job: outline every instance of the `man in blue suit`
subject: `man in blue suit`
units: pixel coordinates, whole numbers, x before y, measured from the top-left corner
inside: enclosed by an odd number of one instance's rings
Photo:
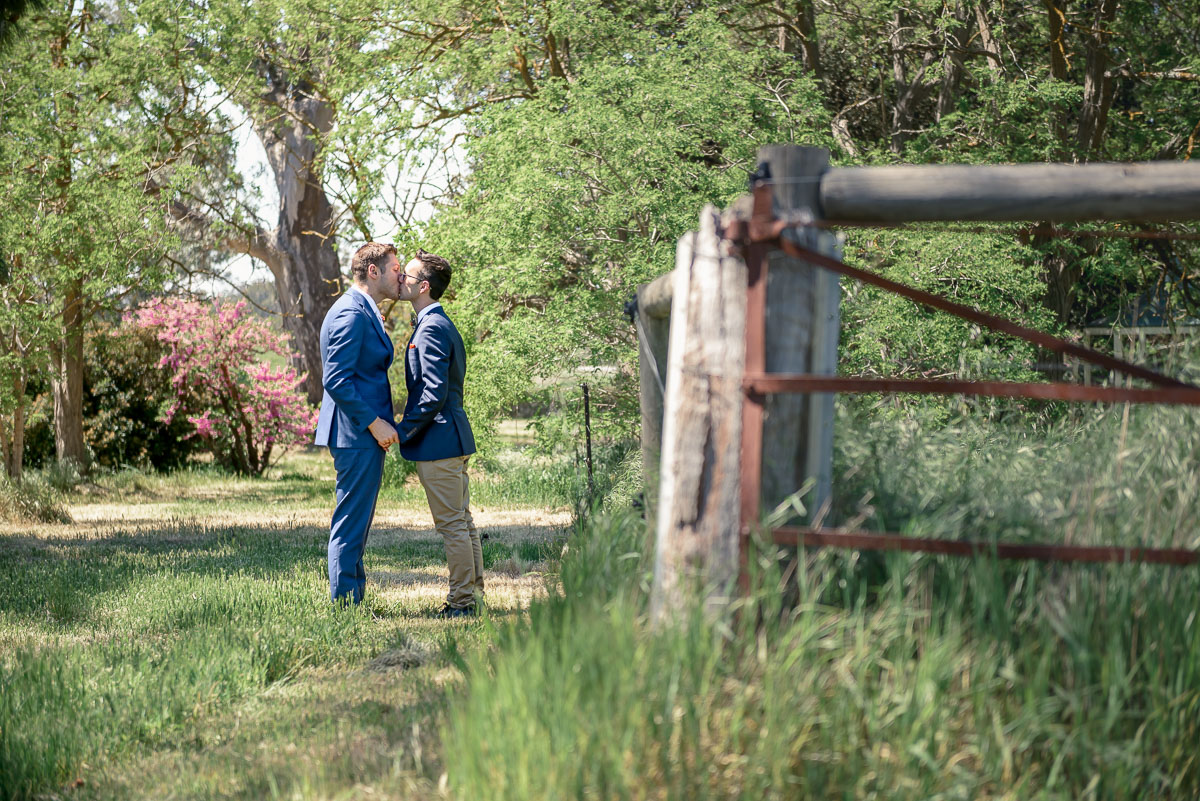
[[[467,462],[476,449],[472,431],[463,408],[465,350],[462,338],[439,302],[450,282],[452,269],[445,259],[418,249],[416,257],[407,263],[401,278],[400,299],[410,301],[417,316],[413,333],[405,349],[405,374],[408,396],[402,420],[398,426],[401,456],[417,463],[417,473],[427,496],[436,530],[443,536],[449,570],[449,593],[439,615],[445,617],[473,615],[484,588],[481,542],[470,512]]]
[[[352,285],[334,304],[323,321],[320,337],[324,392],[314,443],[330,448],[336,472],[336,497],[328,547],[328,564],[331,598],[336,603],[362,603],[365,591],[364,551],[381,483],[386,452],[398,439],[393,418],[392,395],[387,373],[394,356],[394,346],[385,329],[378,304],[387,299],[398,299],[402,272],[393,245],[371,242],[358,249],[351,263]]]

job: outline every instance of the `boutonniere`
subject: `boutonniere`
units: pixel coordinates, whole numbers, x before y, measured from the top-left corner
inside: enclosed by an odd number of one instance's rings
[[[411,342],[408,346],[409,349],[416,349],[417,346],[415,344],[411,344]]]

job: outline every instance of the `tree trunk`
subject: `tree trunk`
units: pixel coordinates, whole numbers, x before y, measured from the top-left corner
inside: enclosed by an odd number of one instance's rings
[[[991,29],[991,25],[984,1],[974,2],[974,11],[981,45],[987,56],[987,63],[994,79],[998,80],[1002,77],[1003,69],[999,46],[994,37]]]
[[[893,78],[899,95],[893,107],[890,138],[890,150],[897,155],[902,153],[906,140],[910,138],[916,107],[927,88],[924,83],[924,76],[934,57],[932,51],[926,53],[915,74],[909,80],[904,58],[905,33],[907,22],[902,12],[897,11],[893,17],[889,41],[892,51]]]
[[[1068,77],[1067,46],[1065,39],[1065,8],[1067,0],[1043,0],[1046,9],[1049,35],[1048,39],[1051,73],[1053,78],[1060,81],[1066,81]],[[1056,158],[1062,161],[1071,161],[1069,148],[1066,144],[1069,128],[1066,112],[1053,113],[1050,122],[1057,141],[1062,144]]]
[[[801,55],[805,68],[815,79],[820,80],[822,76],[819,51],[819,43],[815,21],[815,13],[812,0],[796,0],[792,9],[788,9],[786,5],[779,5],[779,12],[785,19],[790,16],[794,19],[791,25],[785,24],[780,27],[778,44],[781,51]]]
[[[86,453],[83,434],[83,318],[81,281],[77,279],[69,284],[62,298],[62,337],[55,351],[54,372],[52,379],[54,402],[54,421],[56,454],[58,461],[73,460],[81,467],[86,466]]]
[[[309,403],[319,404],[322,397],[322,365],[319,346],[320,328],[325,315],[343,288],[335,241],[333,209],[324,188],[321,176],[315,166],[323,139],[332,129],[335,109],[308,86],[287,86],[273,70],[267,70],[270,91],[263,96],[267,102],[254,111],[254,127],[263,144],[276,181],[280,200],[279,217],[275,229],[267,235],[269,256],[265,259],[273,274],[284,323],[307,373],[306,392]]]
[[[15,406],[12,412],[12,420],[11,431],[5,427],[5,419],[0,415],[0,454],[7,477],[15,481],[20,479],[23,471],[23,457],[25,418],[25,395],[26,383],[24,376],[19,373],[12,378],[12,386],[15,402]]]
[[[946,34],[946,54],[943,58],[943,77],[940,85],[935,112],[935,119],[940,122],[947,115],[953,111],[964,72],[964,58],[963,53],[969,42],[969,30],[966,24],[967,10],[961,1],[955,9],[954,22]]]
[[[1117,5],[1116,0],[1101,0],[1095,14],[1091,29],[1085,37],[1087,55],[1084,78],[1083,97],[1076,139],[1076,148],[1079,160],[1086,161],[1099,150],[1103,141],[1114,89],[1112,78],[1106,74],[1109,61],[1107,50]]]

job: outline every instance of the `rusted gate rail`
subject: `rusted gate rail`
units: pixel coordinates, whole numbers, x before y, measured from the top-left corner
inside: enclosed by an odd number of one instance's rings
[[[700,215],[699,228],[680,239],[674,271],[641,288],[630,314],[637,326],[640,353],[643,450],[648,509],[655,514],[657,554],[651,610],[656,618],[677,605],[680,587],[697,578],[707,585],[710,605],[727,604],[739,578],[744,588],[750,537],[761,521],[760,508],[788,497],[807,477],[812,479],[810,528],[776,528],[772,540],[781,545],[912,551],[951,555],[1063,561],[1198,564],[1200,552],[1173,548],[1025,544],[918,538],[899,534],[819,528],[831,491],[833,393],[841,392],[962,394],[1066,401],[1200,405],[1200,388],[1139,365],[1036,331],[843,263],[838,238],[826,229],[843,225],[893,227],[913,222],[1030,222],[1040,235],[1072,235],[1053,226],[1084,220],[1134,221],[1117,235],[1195,237],[1188,232],[1145,231],[1146,221],[1200,220],[1200,164],[1179,163],[831,168],[824,149],[775,144],[759,150],[759,161],[776,171],[773,183],[765,172],[751,194],[722,213],[708,206]],[[937,381],[836,375],[840,276],[846,276],[1050,350],[1148,382],[1150,389],[988,381]]]
[[[793,234],[805,225],[774,218],[770,180],[762,180],[754,188],[751,219],[731,221],[722,235],[740,250],[748,270],[742,447],[739,558],[740,584],[745,587],[750,538],[760,519],[763,411],[766,394],[810,392],[956,394],[1050,400],[1200,405],[1200,388],[1137,365],[890,280],[798,245]],[[1150,389],[1081,386],[1061,383],[1038,384],[989,381],[951,381],[770,373],[766,372],[766,290],[769,253],[775,249],[819,267],[861,281],[985,327],[1029,341],[1044,348],[1143,379],[1158,388]],[[1072,562],[1138,562],[1188,566],[1200,562],[1200,552],[1184,549],[996,543],[909,537],[904,535],[824,528],[783,527],[771,531],[773,541],[778,545],[920,552],[959,556],[991,555],[998,558]]]

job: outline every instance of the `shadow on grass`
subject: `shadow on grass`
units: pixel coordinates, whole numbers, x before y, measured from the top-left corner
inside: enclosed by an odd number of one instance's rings
[[[77,624],[91,628],[103,618],[120,617],[123,608],[133,604],[144,608],[155,603],[155,595],[178,600],[184,584],[207,588],[194,603],[204,614],[177,608],[172,614],[151,614],[169,629],[186,628],[212,618],[214,604],[222,608],[239,603],[237,581],[311,585],[315,603],[324,592],[328,530],[321,526],[171,524],[108,536],[46,539],[28,535],[0,535],[0,586],[7,588],[0,596],[0,621],[8,627],[29,623],[67,627]],[[366,562],[369,582],[396,585],[391,576],[407,576],[413,580],[444,582],[435,574],[446,566],[442,539],[431,529],[417,531],[393,527],[373,534],[367,543]],[[489,526],[493,539],[483,544],[485,569],[514,558],[533,561],[556,553],[561,530],[554,526]],[[214,588],[220,588],[220,597],[212,597]]]

